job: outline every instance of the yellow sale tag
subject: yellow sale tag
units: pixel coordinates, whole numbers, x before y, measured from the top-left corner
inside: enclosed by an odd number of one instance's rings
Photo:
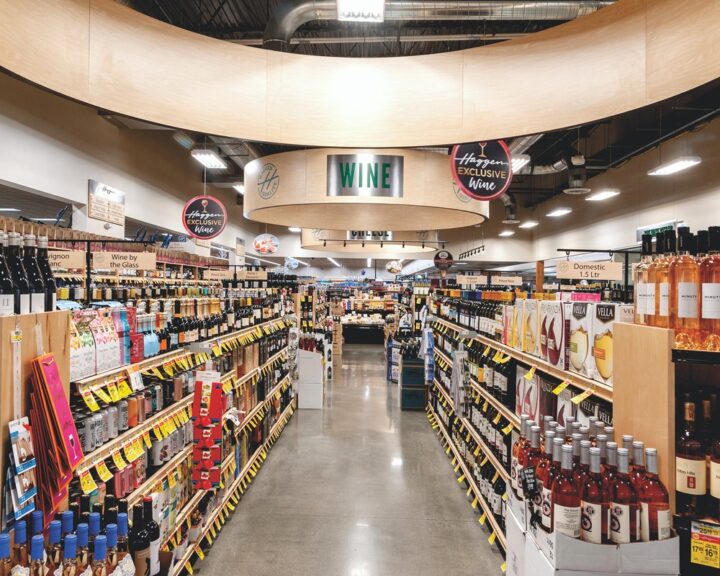
[[[530,369],[524,376],[525,379],[529,381],[532,380],[533,377],[535,373],[536,367],[534,366],[530,368]]]
[[[115,465],[119,470],[124,470],[127,466],[127,464],[123,458],[120,452],[121,451],[117,451],[112,454],[112,458]]]
[[[151,440],[149,432],[145,432],[143,435],[143,439],[145,444],[147,448],[151,448],[152,446],[152,440]]]
[[[111,397],[105,390],[101,388],[98,388],[94,390],[95,394],[104,402],[108,404],[114,403]]]
[[[501,563],[501,568],[500,566],[502,572],[505,573],[507,569],[507,564],[505,561],[502,565]]]
[[[502,497],[503,502],[504,501],[507,501],[508,495],[507,497],[507,493],[504,493]]]
[[[153,431],[156,438],[156,440],[161,441],[164,437],[161,430],[159,426],[156,425],[153,427]]]
[[[494,419],[492,420],[493,424],[497,425],[500,421],[502,417],[501,413],[498,413]]]
[[[494,354],[494,355],[492,359],[494,362],[499,363],[499,362],[502,358],[502,352],[498,351]]]
[[[502,354],[501,353],[501,358],[498,360],[496,361],[500,364],[504,364],[508,362],[512,357],[509,353],[506,357],[502,358]]]
[[[495,531],[494,533],[494,530],[488,539],[488,542],[492,545],[495,541],[497,536]]]
[[[491,483],[493,483],[494,484],[497,480],[499,476],[499,472],[496,471],[491,481]]]
[[[176,482],[175,473],[173,472],[168,475],[168,483],[170,487],[170,488],[174,488],[176,486]]]
[[[504,434],[505,435],[509,434],[513,427],[513,424],[511,423],[510,422],[507,426],[502,429],[502,431]]]
[[[174,372],[172,363],[166,363],[162,365],[163,370],[169,377],[173,377],[174,376]]]
[[[472,486],[470,486],[467,491],[466,494],[468,497],[472,491]]]
[[[720,528],[715,528],[714,525],[704,522],[692,522],[691,543],[691,563],[714,568],[720,568]]]
[[[117,386],[115,382],[112,382],[107,385],[110,396],[112,400],[112,402],[118,402],[121,398]]]
[[[455,465],[454,470],[456,473],[459,469],[461,465],[459,462],[458,462],[456,466]]]
[[[203,560],[205,557],[204,553],[200,547],[201,546],[196,546],[195,549],[195,551],[200,559]]]
[[[563,381],[557,386],[552,390],[553,394],[558,395],[570,385],[570,381]]]
[[[231,511],[235,511],[235,507],[230,503],[228,503],[227,506]]]
[[[101,480],[101,481],[105,482],[112,478],[113,474],[109,470],[105,462],[106,461],[100,461],[95,467],[97,473]]]
[[[80,480],[81,488],[84,494],[89,494],[97,489],[97,485],[91,475],[90,471],[87,470],[80,475]]]
[[[186,561],[184,565],[185,568],[188,573],[188,574],[192,575],[193,573],[193,569],[191,564],[190,561]]]
[[[481,463],[481,467],[485,465],[487,463],[488,459],[488,458],[486,455],[485,457]]]
[[[479,523],[483,526],[486,520],[486,514],[487,513],[483,512],[479,519]]]
[[[462,483],[465,479],[465,475],[461,475],[458,479],[458,483]]]
[[[210,527],[210,532],[213,538],[215,538],[217,534],[216,531],[215,527],[212,524]]]
[[[471,507],[474,509],[476,509],[478,504],[478,500],[477,497],[475,497],[472,502]]]
[[[84,388],[81,392],[82,397],[85,403],[89,409],[93,412],[97,412],[100,408],[93,394],[88,388]]]
[[[128,384],[127,380],[121,379],[118,384],[118,391],[121,398],[129,397],[132,393],[132,390]]]
[[[217,344],[212,347],[212,352],[215,357],[219,357],[221,354],[221,348]]]
[[[571,398],[571,401],[576,405],[578,405],[588,398],[594,393],[591,389],[588,389],[583,392],[575,397]]]
[[[479,455],[480,451],[480,447],[478,446],[477,446],[474,452],[474,456],[477,457]]]
[[[491,350],[491,347],[488,345],[487,345],[483,353],[483,356],[488,356]]]

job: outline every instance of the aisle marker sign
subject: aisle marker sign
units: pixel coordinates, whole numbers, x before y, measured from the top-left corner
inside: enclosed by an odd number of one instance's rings
[[[623,274],[623,264],[619,262],[605,261],[566,261],[559,261],[556,266],[556,278],[561,279],[580,280],[584,279],[589,280],[611,280],[618,281],[622,280]]]

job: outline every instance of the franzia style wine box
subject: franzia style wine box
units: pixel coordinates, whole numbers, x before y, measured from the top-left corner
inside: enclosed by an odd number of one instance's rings
[[[555,367],[563,370],[567,369],[568,356],[567,349],[567,342],[570,326],[568,314],[571,310],[571,304],[565,304],[558,300],[542,300],[540,304],[540,357]]]
[[[590,378],[591,378],[594,371],[594,367],[593,358],[591,353],[592,333],[594,304],[586,302],[572,302],[570,321],[568,346],[569,348],[569,370]]]
[[[612,386],[613,374],[613,335],[615,322],[633,322],[634,312],[634,305],[611,303],[598,303],[593,306],[592,339],[592,357],[594,368],[590,376],[594,379]]]
[[[522,351],[536,356],[540,356],[539,313],[539,305],[540,301],[536,300],[525,300],[523,310],[523,322],[522,326],[523,334],[522,340],[523,342]]]

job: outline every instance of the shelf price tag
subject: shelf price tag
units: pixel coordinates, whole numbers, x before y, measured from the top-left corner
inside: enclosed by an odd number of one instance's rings
[[[494,484],[497,480],[499,476],[499,472],[497,471],[496,471],[491,481],[492,484]]]
[[[113,453],[112,456],[113,461],[118,470],[124,470],[127,466],[127,464],[119,450]]]
[[[488,539],[488,541],[491,545],[495,542],[497,535],[495,531],[494,530]]]
[[[508,435],[511,431],[513,427],[513,426],[512,422],[502,429],[502,431],[504,435]]]
[[[478,500],[477,497],[475,497],[472,502],[471,507],[474,509],[476,509],[478,504]]]
[[[487,345],[482,355],[485,357],[487,357],[489,354],[491,350],[491,347],[488,345]]]
[[[94,396],[89,388],[86,387],[81,390],[81,395],[85,403],[89,409],[93,412],[97,412],[100,408]]]
[[[121,398],[129,397],[132,393],[132,390],[128,384],[127,379],[121,379],[118,384],[118,391]]]
[[[569,381],[566,380],[562,382],[552,390],[553,394],[558,395],[563,391],[570,385]]]
[[[588,398],[593,394],[593,390],[592,389],[588,389],[583,392],[572,398],[571,397],[571,402],[572,402],[576,405],[578,405]]]
[[[503,562],[500,567],[502,572],[505,573],[507,569],[507,562]]]
[[[143,435],[143,439],[145,444],[147,448],[151,448],[152,446],[152,440],[151,440],[149,432],[145,431]]]
[[[465,480],[465,476],[464,474],[462,475],[458,478],[458,482],[459,484],[463,482]]]
[[[493,424],[497,425],[500,421],[502,417],[502,414],[500,413],[499,412],[493,420]]]
[[[87,470],[80,474],[80,480],[81,488],[84,494],[89,494],[97,489],[97,485],[92,476],[89,470]]]
[[[102,482],[107,482],[113,475],[109,470],[104,460],[95,465],[95,469]]]
[[[191,562],[189,560],[185,562],[184,567],[188,573],[188,574],[193,575],[193,570]]]
[[[479,523],[482,525],[484,525],[487,516],[485,511],[479,518]]]
[[[532,366],[528,372],[524,375],[524,378],[528,381],[532,380],[536,370],[536,366]]]
[[[121,398],[117,385],[115,382],[110,382],[107,386],[112,402],[118,402]]]
[[[196,546],[195,549],[194,549],[197,555],[200,559],[200,560],[204,560],[205,556],[205,555],[200,546]]]
[[[97,396],[104,402],[107,404],[112,404],[113,402],[112,398],[111,397],[102,387],[97,387],[94,391]]]

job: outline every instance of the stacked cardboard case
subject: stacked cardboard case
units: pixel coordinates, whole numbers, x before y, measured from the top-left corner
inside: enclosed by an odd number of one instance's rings
[[[331,314],[335,320],[334,319],[332,330],[332,352],[333,366],[334,370],[339,370],[342,366],[342,357],[343,329],[342,324],[339,319],[340,316],[344,315],[344,308],[341,302],[337,303],[333,302],[330,305]]]

